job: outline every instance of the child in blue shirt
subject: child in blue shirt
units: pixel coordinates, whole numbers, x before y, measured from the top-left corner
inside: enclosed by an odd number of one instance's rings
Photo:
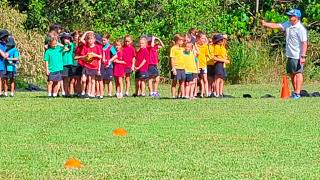
[[[8,80],[10,84],[10,88],[11,92],[10,96],[13,97],[15,92],[15,80],[17,73],[17,66],[19,62],[19,52],[16,47],[16,44],[13,37],[10,36],[6,45],[7,49],[6,51],[8,55],[8,56],[5,60],[5,69],[6,73],[4,75],[4,96],[8,97]]]
[[[8,39],[9,33],[7,30],[0,30],[0,96],[2,96],[3,89],[2,88],[2,79],[5,73],[5,69],[4,64],[5,59],[8,58],[8,54],[6,52],[6,48],[7,50],[6,44]]]

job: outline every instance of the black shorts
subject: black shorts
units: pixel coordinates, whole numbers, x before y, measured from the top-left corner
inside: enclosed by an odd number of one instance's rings
[[[214,65],[207,65],[207,73],[209,77],[214,77]]]
[[[143,80],[147,80],[149,77],[148,72],[143,72],[137,71],[135,74],[135,79]]]
[[[131,74],[132,73],[132,69],[129,67],[125,67],[125,74]]]
[[[172,71],[171,74],[171,78],[172,80],[185,81],[186,77],[185,70],[183,69],[176,69],[177,74],[175,75],[174,76]]]
[[[59,71],[55,72],[49,73],[48,80],[49,81],[57,82],[62,80],[62,76],[61,71]]]
[[[17,76],[16,72],[10,71],[6,71],[5,75],[4,73],[2,77],[5,79],[11,79],[16,78],[16,74]]]
[[[148,68],[148,73],[150,78],[153,78],[159,76],[159,71],[157,67],[157,65],[149,65]]]
[[[77,77],[81,77],[82,75],[83,67],[81,66],[73,66],[74,70],[74,76]]]
[[[95,69],[91,69],[84,67],[82,71],[82,74],[88,76],[97,76],[98,75],[98,71]]]
[[[5,70],[1,70],[0,73],[0,78],[4,78],[6,73],[6,71]]]
[[[108,80],[106,81],[111,80],[113,79],[113,68],[109,67],[105,67],[104,65],[101,65],[101,70],[100,68],[101,75],[103,80]]]
[[[191,82],[195,79],[197,78],[198,74],[194,73],[190,73],[192,74],[186,74],[186,82]]]
[[[73,77],[75,73],[74,70],[75,72],[74,66],[70,65],[67,65],[63,67],[62,76],[63,78],[68,77]]]
[[[227,75],[225,70],[224,67],[224,63],[220,62],[217,62],[214,66],[214,74],[215,76],[219,76],[223,78],[224,79],[226,79]]]

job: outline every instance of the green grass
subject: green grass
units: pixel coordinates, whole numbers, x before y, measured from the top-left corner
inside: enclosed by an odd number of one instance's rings
[[[227,99],[201,99],[193,101],[164,99],[158,100],[147,98],[128,98],[120,100],[107,98],[103,100],[57,99],[47,100],[44,93],[17,93],[17,97],[1,99],[0,158],[0,179],[46,179],[51,178],[58,179],[62,178],[81,179],[142,179],[149,178],[164,179],[193,179],[216,178],[233,179],[246,178],[262,179],[276,178],[318,179],[320,175],[320,131],[319,116],[320,98],[307,98],[298,100],[262,99],[258,98],[246,99],[241,98]],[[279,85],[248,85],[244,86],[228,86],[226,92],[240,98],[243,93],[250,93],[256,98],[268,93],[279,96]],[[83,162],[84,168],[72,171],[65,170],[63,166],[65,161],[71,157],[77,158]],[[120,126],[128,130],[128,137],[112,137],[112,131]],[[313,84],[306,87],[311,91],[317,90],[319,84]],[[169,96],[169,87],[162,90],[164,96]]]

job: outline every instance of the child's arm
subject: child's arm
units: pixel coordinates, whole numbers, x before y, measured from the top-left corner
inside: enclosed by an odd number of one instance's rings
[[[45,65],[46,75],[49,76],[48,62],[46,61],[45,60]]]
[[[90,54],[94,57],[101,59],[102,59],[102,55],[100,54],[101,55],[93,53],[87,53]]]
[[[162,48],[164,47],[164,42],[163,44],[162,40],[157,37],[154,38],[160,42],[160,45],[157,47]]]
[[[144,59],[139,66],[134,69],[138,70],[145,65],[146,61],[147,63],[146,59]]]
[[[85,38],[88,33],[95,33],[92,31],[87,31],[81,36],[80,41],[81,42],[84,44],[86,43]]]
[[[19,61],[19,58],[8,58],[5,60],[18,61]]]
[[[134,71],[135,67],[136,59],[137,58],[133,57],[131,70]]]
[[[230,61],[226,59],[219,58],[216,56],[215,55],[213,59],[215,60],[213,61],[222,62],[228,64],[230,63]]]
[[[8,53],[6,53],[0,50],[0,56],[2,56],[4,58],[8,58]]]
[[[112,61],[119,64],[126,64],[126,62],[125,61],[116,59],[117,60]]]

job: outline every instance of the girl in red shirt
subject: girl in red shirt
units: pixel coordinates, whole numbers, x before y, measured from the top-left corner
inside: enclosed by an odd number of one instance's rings
[[[117,98],[122,98],[123,96],[123,78],[125,75],[125,69],[126,63],[123,59],[123,51],[121,42],[118,39],[116,42],[115,40],[114,46],[116,47],[117,53],[114,57],[112,57],[110,61],[112,61],[114,66],[113,69],[113,74],[115,79],[116,87],[116,94]]]

